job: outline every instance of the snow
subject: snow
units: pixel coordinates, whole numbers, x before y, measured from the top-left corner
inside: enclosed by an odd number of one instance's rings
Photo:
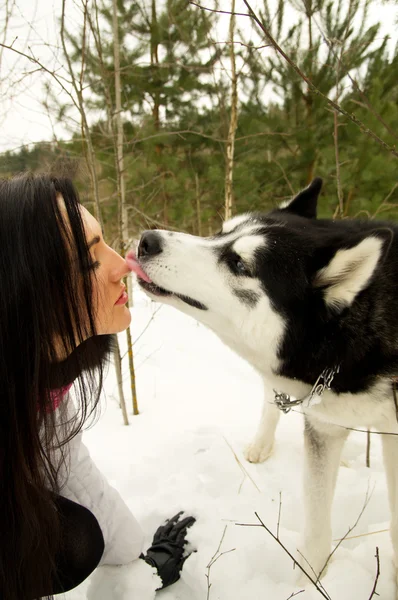
[[[253,465],[244,461],[243,450],[254,434],[262,407],[262,382],[253,369],[224,346],[220,340],[203,326],[172,308],[154,304],[137,288],[132,315],[136,370],[140,416],[130,416],[130,426],[124,426],[118,405],[116,380],[112,367],[106,378],[102,417],[84,436],[95,462],[119,491],[147,533],[148,546],[154,532],[161,522],[182,509],[198,519],[189,532],[189,542],[196,550],[185,563],[180,581],[155,596],[161,600],[285,600],[301,590],[300,600],[319,600],[321,596],[310,583],[302,584],[290,558],[262,527],[245,527],[236,524],[258,524],[255,514],[276,534],[281,497],[280,539],[295,556],[303,521],[301,483],[303,450],[302,417],[297,412],[283,416],[277,430],[274,454],[263,464]],[[377,588],[380,600],[392,600],[395,596],[395,578],[388,527],[389,515],[387,494],[380,443],[377,435],[372,437],[370,470],[365,465],[366,434],[352,433],[344,449],[333,508],[333,538],[339,540],[355,522],[363,507],[368,489],[372,496],[352,536],[360,536],[343,542],[333,557],[322,583],[332,600],[369,600],[376,573],[375,550],[379,547],[381,572]],[[64,596],[65,600],[84,600],[89,580]],[[130,599],[145,597],[136,593],[142,582],[138,574],[135,591],[132,583]],[[207,569],[221,542],[220,557]],[[125,388],[128,399],[129,383],[126,373]],[[126,336],[122,333],[119,339],[124,346]],[[108,591],[109,600],[119,596]]]

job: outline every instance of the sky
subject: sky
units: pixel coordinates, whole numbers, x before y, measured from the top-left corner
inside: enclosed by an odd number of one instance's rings
[[[70,137],[71,132],[79,129],[77,112],[71,114],[71,119],[56,125],[54,117],[44,106],[47,96],[45,86],[49,85],[53,92],[68,101],[67,96],[60,91],[58,86],[50,75],[37,70],[37,66],[9,50],[4,50],[0,55],[0,151],[18,149],[23,145],[39,141]],[[62,0],[16,0],[5,37],[4,28],[7,3],[11,4],[14,0],[0,0],[0,41],[27,54],[31,54],[51,71],[55,71],[59,77],[66,76],[64,60],[60,49],[59,20],[61,13]],[[379,18],[381,23],[381,36],[387,33],[391,35],[391,48],[397,40],[397,31],[396,22],[398,10],[393,2],[374,5],[370,15],[370,22]],[[81,13],[79,0],[66,0],[66,19],[71,30],[76,29],[81,21]],[[217,34],[220,41],[226,41],[229,19],[227,15],[222,14]],[[243,28],[248,37],[255,37],[251,21],[239,16],[239,27]],[[247,12],[242,0],[236,0],[236,12]],[[295,15],[292,11],[286,18],[287,25],[295,20]],[[222,0],[220,6],[229,11],[230,1]],[[253,0],[252,5],[254,9],[261,5],[261,0]],[[214,6],[214,0],[207,0],[202,3],[210,7]],[[261,52],[270,52],[265,49]]]

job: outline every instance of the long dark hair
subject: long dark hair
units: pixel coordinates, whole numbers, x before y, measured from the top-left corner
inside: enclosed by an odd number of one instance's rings
[[[94,273],[90,269],[90,257],[81,216],[77,192],[69,179],[26,174],[0,182],[0,600],[19,600],[39,597],[43,590],[50,590],[55,567],[55,559],[60,543],[60,529],[53,499],[60,487],[59,476],[63,453],[62,448],[82,427],[97,406],[102,382],[104,359],[109,349],[110,336],[97,336],[92,306]],[[63,430],[56,424],[50,391],[76,379],[75,386],[78,409],[76,417]],[[61,195],[65,206],[58,201]]]

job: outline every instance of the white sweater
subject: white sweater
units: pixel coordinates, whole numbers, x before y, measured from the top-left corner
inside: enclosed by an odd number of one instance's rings
[[[93,461],[87,448],[82,441],[82,433],[78,433],[69,443],[66,448],[66,470],[60,480],[64,482],[60,491],[61,495],[89,509],[96,517],[103,533],[105,548],[100,565],[129,565],[128,570],[117,570],[118,591],[113,584],[116,575],[108,568],[96,576],[98,585],[104,592],[107,585],[114,589],[114,593],[108,592],[107,600],[118,599],[135,600],[138,596],[140,600],[152,599],[160,580],[151,567],[141,560],[136,561],[143,550],[144,535],[140,526],[117,491],[110,485]],[[61,405],[56,411],[56,417],[60,425],[70,422],[76,412],[71,395],[67,394],[64,398]],[[95,589],[88,597],[100,599],[99,590]]]

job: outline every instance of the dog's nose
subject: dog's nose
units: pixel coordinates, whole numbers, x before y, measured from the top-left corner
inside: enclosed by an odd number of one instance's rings
[[[154,231],[145,231],[142,235],[139,243],[138,250],[138,257],[154,256],[162,252],[162,248],[161,239],[160,235]]]

